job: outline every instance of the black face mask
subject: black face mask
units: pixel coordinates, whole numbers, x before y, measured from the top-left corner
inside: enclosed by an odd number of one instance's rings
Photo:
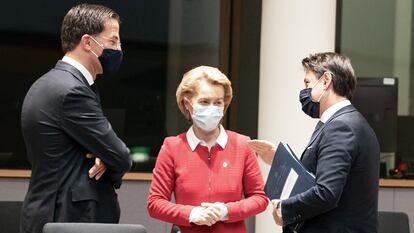
[[[98,58],[101,64],[103,70],[103,74],[110,74],[108,75],[114,74],[117,72],[122,62],[123,56],[123,52],[120,50],[111,49],[105,48],[102,53]]]
[[[320,107],[320,103],[318,102],[314,102],[312,99],[311,94],[312,88],[308,88],[301,90],[299,95],[299,99],[302,105],[302,111],[308,115],[313,118],[320,118],[320,111],[319,113]]]
[[[123,53],[122,50],[118,50],[106,48],[104,48],[104,45],[100,44],[95,38],[91,36],[91,39],[98,45],[103,49],[102,54],[98,56],[91,49],[91,51],[94,55],[98,57],[98,60],[99,60],[102,67],[103,74],[107,74],[110,75],[115,74],[118,70],[122,62],[123,57]]]

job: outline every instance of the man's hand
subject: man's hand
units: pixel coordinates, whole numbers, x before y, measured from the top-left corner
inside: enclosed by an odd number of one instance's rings
[[[252,148],[255,153],[259,155],[259,156],[266,164],[271,165],[273,161],[274,156],[276,151],[276,146],[271,142],[264,140],[259,140],[255,139],[257,140],[249,140],[247,141],[248,145]]]
[[[94,155],[90,153],[89,153],[85,155],[87,156],[86,157],[90,159],[93,158],[95,158],[95,162],[94,166],[90,169],[88,173],[90,178],[95,178],[95,180],[99,180],[105,172],[107,168],[106,167],[106,166],[99,158]]]
[[[283,222],[281,210],[281,204],[279,199],[273,199],[272,201],[271,199],[272,206],[273,204],[273,209],[272,213],[274,220],[278,226],[283,226]]]

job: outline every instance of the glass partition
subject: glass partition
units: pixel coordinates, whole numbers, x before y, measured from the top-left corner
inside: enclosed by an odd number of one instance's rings
[[[383,130],[375,130],[382,145],[381,154],[383,165],[382,176],[390,176],[389,169],[407,166],[406,174],[412,174],[414,170],[414,138],[413,134],[414,130],[414,73],[413,56],[414,52],[413,19],[413,10],[414,5],[412,1],[382,0],[348,0],[344,1],[338,0],[336,50],[350,57],[358,78],[374,78],[382,80],[382,86],[392,87],[398,90],[395,95],[387,97],[389,92],[379,86],[375,91],[371,87],[373,95],[377,94],[378,98],[373,98],[372,105],[388,104],[392,99],[396,98],[395,105],[376,114],[377,122],[396,122],[393,129],[388,134]],[[390,114],[390,109],[397,109],[397,114]],[[381,93],[380,89],[386,91]],[[385,145],[395,145],[391,147]],[[365,116],[369,118],[373,116]]]
[[[196,66],[202,65],[219,66],[220,18],[222,14],[220,0],[202,0],[196,1],[174,0],[139,1],[113,1],[91,1],[111,7],[120,14],[122,22],[120,31],[124,56],[124,61],[118,75],[111,77],[99,76],[97,82],[105,114],[118,134],[131,149],[131,155],[134,162],[132,171],[152,171],[158,151],[165,137],[183,132],[188,128],[188,124],[181,115],[175,103],[175,92],[184,72]],[[0,88],[0,130],[2,134],[0,142],[0,168],[30,168],[27,158],[20,127],[20,111],[25,94],[34,81],[53,67],[63,56],[60,46],[60,25],[65,14],[78,1],[56,1],[48,0],[39,2],[26,0],[8,2],[2,6],[3,15],[6,20],[0,21],[0,41],[2,81]]]

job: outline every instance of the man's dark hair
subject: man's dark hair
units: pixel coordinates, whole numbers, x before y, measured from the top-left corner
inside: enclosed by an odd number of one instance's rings
[[[343,55],[331,52],[324,53],[320,53],[312,54],[302,60],[302,65],[305,71],[313,71],[319,79],[326,71],[332,74],[333,89],[335,93],[348,99],[352,101],[353,94],[356,84],[356,79],[353,67],[349,58]]]
[[[81,39],[84,34],[95,35],[101,33],[104,29],[105,22],[109,19],[116,19],[120,24],[120,19],[118,14],[113,10],[107,7],[101,5],[87,4],[80,4],[70,9],[64,18],[61,29],[61,41],[62,49],[64,53],[74,50],[79,43]]]

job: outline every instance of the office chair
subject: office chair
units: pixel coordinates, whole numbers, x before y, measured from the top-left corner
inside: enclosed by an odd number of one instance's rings
[[[43,233],[146,233],[146,230],[144,226],[136,224],[115,224],[93,223],[47,223],[43,228]]]
[[[395,212],[379,211],[378,214],[378,222],[379,224],[378,233],[410,233],[408,216],[406,213],[400,212]]]
[[[0,233],[19,233],[20,218],[22,205],[22,202],[16,201],[0,201]]]

